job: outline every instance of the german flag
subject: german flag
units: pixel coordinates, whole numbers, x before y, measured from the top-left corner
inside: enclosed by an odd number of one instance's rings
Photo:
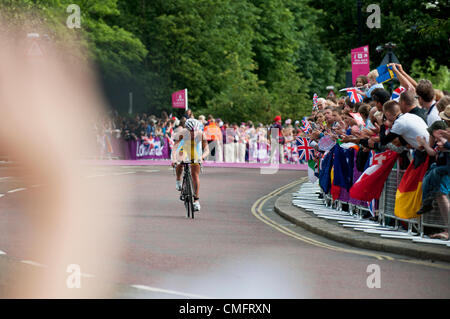
[[[401,180],[396,193],[395,210],[394,212],[397,217],[404,219],[409,219],[416,218],[422,202],[422,181],[428,168],[429,160],[429,155],[424,162],[416,168],[414,166],[414,161],[409,165]]]

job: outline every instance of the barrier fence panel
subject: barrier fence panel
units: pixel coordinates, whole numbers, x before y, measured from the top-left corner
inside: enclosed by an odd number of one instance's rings
[[[433,203],[433,210],[422,215],[421,216],[421,225],[420,232],[422,237],[424,233],[424,226],[431,227],[439,228],[443,228],[449,230],[450,230],[450,228],[449,221],[445,222],[439,210],[439,208],[436,199]],[[450,214],[450,212],[447,213]]]
[[[383,201],[380,200],[380,207],[383,207],[382,211],[382,215],[383,225],[387,224],[386,223],[386,218],[394,221],[394,228],[397,229],[400,227],[400,222],[406,223],[409,234],[420,233],[421,226],[421,222],[420,218],[404,219],[400,218],[395,215],[395,205],[397,189],[404,174],[405,170],[399,169],[399,160],[396,164],[389,175],[384,187],[384,192]]]
[[[399,230],[401,226],[406,229],[411,236],[419,234],[422,238],[424,234],[424,226],[438,228],[450,229],[449,227],[450,221],[443,218],[440,212],[436,201],[434,201],[432,210],[416,218],[408,219],[399,218],[395,214],[395,206],[397,189],[401,181],[406,170],[399,169],[399,161],[398,161],[391,171],[386,181],[378,203],[378,222],[382,227],[390,226],[394,229]],[[346,195],[342,196],[345,190],[343,190],[340,197],[334,201],[330,193],[326,194],[322,192],[324,204],[328,207],[342,210],[342,205],[348,205],[348,211],[362,220],[362,211],[371,211],[367,206],[357,203]]]
[[[396,167],[394,167],[389,175],[380,198],[379,211],[379,219],[384,227],[389,219],[394,221],[396,230],[399,226],[399,222],[404,222],[408,224],[408,233],[413,233],[415,229],[423,238],[424,232],[424,226],[449,229],[449,225],[443,219],[441,215],[436,201],[433,202],[433,209],[417,218],[409,219],[401,219],[395,215],[395,202],[397,189],[405,171],[398,169],[399,165],[398,161]]]

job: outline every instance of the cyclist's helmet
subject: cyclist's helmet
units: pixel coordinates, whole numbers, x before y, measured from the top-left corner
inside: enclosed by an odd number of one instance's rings
[[[192,131],[199,130],[200,128],[200,122],[198,120],[191,118],[185,122],[185,126],[188,130]]]

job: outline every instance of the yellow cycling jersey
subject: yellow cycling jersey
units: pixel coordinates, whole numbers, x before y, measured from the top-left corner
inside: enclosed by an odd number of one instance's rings
[[[203,134],[201,133],[193,136],[189,133],[183,136],[179,143],[176,151],[178,156],[178,160],[181,161],[199,162],[202,158],[202,142]]]

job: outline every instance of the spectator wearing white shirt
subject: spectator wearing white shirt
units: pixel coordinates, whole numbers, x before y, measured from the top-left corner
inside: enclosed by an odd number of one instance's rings
[[[427,110],[427,125],[430,126],[436,121],[440,121],[439,113],[436,106],[435,95],[435,91],[433,88],[432,83],[428,80],[420,80],[417,85],[416,90],[417,95],[420,106],[426,110]]]
[[[399,105],[396,101],[389,101],[384,104],[383,108],[386,119],[393,124],[391,130],[381,142],[384,146],[398,137],[402,137],[411,147],[417,149],[421,148],[417,141],[417,136],[424,137],[428,144],[429,138],[428,125],[417,115],[409,113],[402,114]]]

